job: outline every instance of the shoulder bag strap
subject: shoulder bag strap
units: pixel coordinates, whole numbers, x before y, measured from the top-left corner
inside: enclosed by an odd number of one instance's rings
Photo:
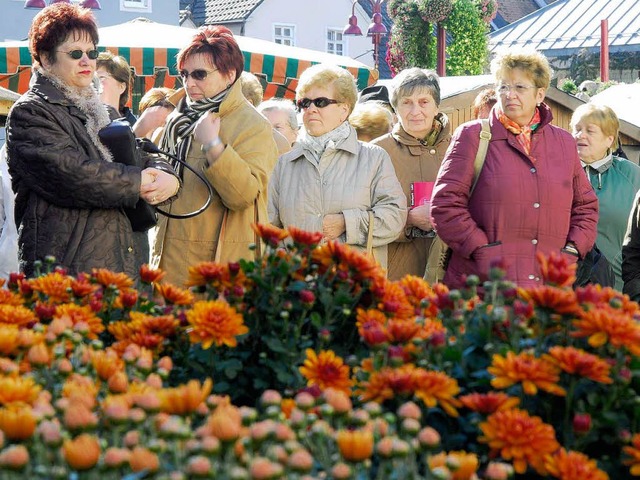
[[[220,229],[220,232],[216,246],[214,260],[215,263],[220,263],[222,252],[222,245],[224,242],[226,226],[229,212],[229,209],[225,207],[224,210],[222,221]]]
[[[366,247],[366,253],[371,256],[373,256],[373,239],[374,219],[374,215],[372,210],[368,210],[368,216],[369,220],[367,240]]]
[[[256,231],[254,229],[254,233],[255,253],[255,258],[258,259],[261,257],[262,252],[262,248],[261,239]],[[257,197],[254,203],[254,221],[257,226],[260,221],[259,217],[258,202]]]
[[[472,194],[476,186],[480,174],[483,167],[487,152],[489,143],[492,136],[488,119],[482,119],[481,124],[483,125],[479,135],[480,140],[474,163],[474,180],[470,191],[470,195]]]

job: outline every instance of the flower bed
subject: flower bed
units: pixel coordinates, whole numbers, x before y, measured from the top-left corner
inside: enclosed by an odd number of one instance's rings
[[[223,265],[204,263],[190,268],[189,289],[159,283],[164,273],[143,267],[139,286],[123,274],[98,269],[75,278],[43,266],[41,275],[30,280],[15,274],[0,293],[0,478],[97,478],[352,479],[456,479],[557,478],[565,480],[622,479],[640,475],[640,438],[636,376],[640,343],[637,304],[611,289],[594,286],[571,290],[574,272],[560,257],[540,258],[545,285],[523,290],[504,280],[499,264],[493,268],[486,283],[470,276],[467,289],[455,292],[410,276],[398,282],[387,281],[379,267],[366,256],[338,243],[320,244],[319,234],[256,226],[267,248],[260,261]]]

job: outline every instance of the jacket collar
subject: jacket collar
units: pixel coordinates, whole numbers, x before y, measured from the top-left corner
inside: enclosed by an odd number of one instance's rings
[[[48,102],[54,104],[58,104],[70,107],[75,107],[75,105],[64,95],[62,91],[51,82],[47,77],[36,71],[34,75],[34,80],[31,86],[31,91]]]
[[[422,154],[425,148],[435,148],[450,135],[451,126],[447,116],[442,113],[438,113],[435,118],[437,120],[442,124],[442,129],[432,146],[427,145],[425,141],[421,139],[418,139],[406,132],[399,122],[394,125],[391,135],[397,142],[406,146],[407,146],[411,154],[415,156],[418,156]]]
[[[349,135],[346,139],[335,146],[335,150],[341,150],[353,155],[357,155],[361,147],[359,142],[357,139],[357,134],[354,128],[350,125],[350,131]],[[282,155],[283,161],[287,161],[291,162],[296,161],[304,157],[306,158],[306,152],[297,141],[292,147],[292,150]]]
[[[499,120],[495,108],[491,112],[489,120],[492,136],[492,140],[502,140],[507,139],[509,135],[513,136],[502,124]],[[540,106],[536,107],[540,110],[540,122],[539,126],[534,133],[534,135],[539,132],[547,125],[551,123],[553,119],[553,115],[549,106],[545,103],[541,102]]]

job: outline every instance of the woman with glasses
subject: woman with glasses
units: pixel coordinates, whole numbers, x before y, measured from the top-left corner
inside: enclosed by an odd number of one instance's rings
[[[251,226],[255,222],[267,223],[267,183],[278,156],[270,123],[252,107],[242,94],[240,79],[244,64],[243,55],[231,31],[221,26],[206,26],[197,31],[190,43],[178,53],[177,64],[184,87],[171,97],[177,108],[169,115],[160,143],[160,148],[178,157],[206,176],[214,191],[211,205],[201,214],[189,219],[161,219],[152,255],[153,262],[167,272],[165,279],[169,282],[182,285],[188,277],[188,267],[203,261],[231,262],[256,255],[250,248],[257,241]],[[176,164],[184,186],[183,191],[169,209],[173,213],[187,213],[198,210],[208,198],[208,189],[191,171]]]
[[[105,268],[136,276],[138,258],[131,223],[122,208],[134,207],[140,198],[152,204],[164,202],[179,190],[179,181],[169,165],[163,161],[148,162],[153,168],[143,169],[114,161],[112,154],[100,141],[98,132],[110,122],[109,114],[93,85],[96,69],[98,30],[91,11],[72,4],[58,2],[45,8],[34,17],[29,34],[29,48],[34,60],[34,74],[31,87],[14,105],[7,120],[7,140],[8,162],[16,198],[15,217],[20,229],[19,243],[23,271],[28,275],[36,273],[36,263],[51,256],[71,273],[89,271],[93,268]]]
[[[450,125],[447,116],[439,111],[440,97],[439,77],[433,72],[414,67],[402,71],[394,78],[390,86],[390,101],[395,111],[399,121],[390,133],[376,139],[372,143],[383,148],[390,156],[410,207],[406,223],[400,235],[389,246],[389,279],[398,280],[406,275],[413,275],[421,277],[432,283],[442,280],[442,274],[438,274],[437,267],[445,246],[435,235],[430,220],[430,188],[423,198],[419,197],[420,186],[425,185],[432,188],[439,168],[451,138]]]
[[[291,151],[281,156],[275,169],[269,188],[269,218],[272,224],[281,227],[295,226],[304,230],[321,232],[326,240],[338,240],[361,249],[366,247],[368,235],[371,228],[373,237],[372,245],[375,258],[385,269],[387,265],[387,245],[398,236],[406,221],[406,198],[398,181],[388,154],[382,148],[358,141],[355,129],[347,121],[357,101],[357,89],[353,76],[346,70],[336,66],[319,64],[306,69],[300,77],[296,95],[297,106],[302,113],[304,127]]]
[[[104,51],[99,54],[96,64],[97,68],[96,73],[100,83],[100,96],[104,103],[115,109],[119,117],[124,118],[132,127],[136,122],[136,117],[128,106],[129,96],[131,81],[131,69],[125,58],[108,51]]]
[[[551,124],[552,112],[543,101],[550,83],[551,71],[547,60],[542,54],[514,51],[505,53],[492,62],[491,69],[495,78],[498,101],[489,116],[491,137],[481,170],[477,178],[474,171],[474,163],[480,142],[481,120],[464,123],[455,131],[435,184],[431,209],[432,220],[438,234],[451,248],[452,253],[443,282],[453,288],[463,287],[467,276],[473,274],[485,280],[492,264],[500,265],[506,272],[506,278],[524,287],[540,285],[541,276],[536,254],[563,254],[573,265],[593,247],[597,232],[598,210],[597,198],[581,166],[575,142],[570,133]]]

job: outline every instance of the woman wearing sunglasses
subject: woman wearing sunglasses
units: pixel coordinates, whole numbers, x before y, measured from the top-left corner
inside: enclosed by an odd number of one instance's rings
[[[122,207],[134,207],[140,197],[153,205],[166,200],[177,192],[180,183],[166,162],[153,162],[154,168],[142,169],[116,162],[109,151],[99,140],[98,131],[110,122],[109,114],[93,85],[96,68],[98,29],[90,10],[60,2],[45,8],[34,18],[29,34],[31,52],[34,58],[34,74],[31,88],[14,104],[7,121],[8,162],[16,198],[16,222],[20,227],[19,243],[23,270],[28,275],[34,274],[36,262],[52,256],[71,273],[89,271],[93,268],[106,268],[136,276],[138,259],[132,227]]]
[[[229,262],[256,255],[250,248],[257,241],[251,226],[255,222],[266,222],[267,182],[277,159],[277,152],[270,123],[252,107],[244,97],[239,79],[244,65],[243,55],[230,30],[221,26],[208,26],[200,29],[189,44],[180,51],[177,57],[177,64],[184,86],[170,98],[177,108],[169,115],[160,143],[160,148],[173,154],[204,174],[213,187],[214,195],[211,204],[201,215],[188,219],[167,219],[162,216],[152,255],[152,261],[168,273],[165,278],[168,282],[182,285],[188,277],[188,267],[203,261]],[[170,207],[172,213],[185,213],[197,210],[205,203],[208,193],[207,187],[188,170],[176,165],[184,184],[183,192]]]
[[[383,267],[387,268],[387,245],[398,236],[406,221],[406,199],[387,153],[379,147],[357,141],[356,131],[347,121],[357,101],[357,89],[353,76],[346,70],[336,66],[319,64],[306,69],[300,77],[296,95],[297,106],[303,113],[304,130],[299,136],[291,151],[281,156],[275,169],[269,188],[269,219],[274,225],[282,227],[295,226],[305,230],[322,232],[326,240],[338,240],[359,248],[366,247],[368,233],[372,228],[374,256]]]
[[[523,287],[539,286],[542,280],[537,255],[562,254],[572,265],[589,252],[597,238],[598,200],[581,166],[575,141],[569,132],[552,125],[552,110],[543,102],[552,74],[548,61],[541,53],[516,50],[506,52],[492,61],[491,69],[495,78],[498,101],[491,111],[489,119],[491,137],[480,174],[475,176],[474,161],[480,144],[481,120],[464,123],[455,132],[435,183],[431,208],[432,221],[438,234],[453,252],[443,281],[452,288],[464,287],[467,276],[473,274],[485,280],[492,264],[502,265],[508,279]]]

